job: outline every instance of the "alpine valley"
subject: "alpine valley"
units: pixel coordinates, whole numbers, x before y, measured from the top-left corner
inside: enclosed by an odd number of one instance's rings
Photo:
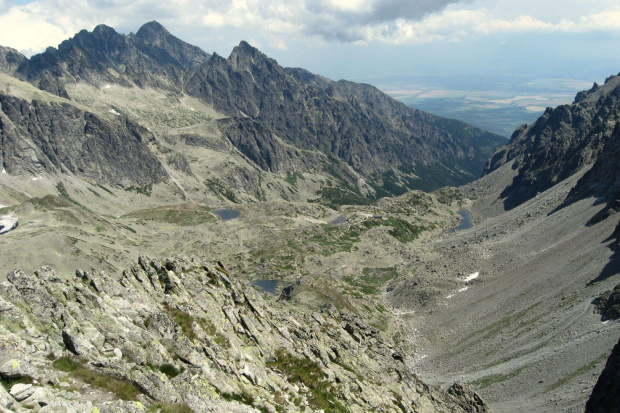
[[[584,412],[615,412],[619,403],[620,233],[620,75],[577,95],[573,104],[548,109],[535,123],[517,128],[510,140],[460,122],[410,108],[369,85],[331,80],[298,68],[285,68],[242,40],[227,59],[181,41],[155,21],[126,36],[102,24],[29,58],[0,45],[0,323],[0,412]]]

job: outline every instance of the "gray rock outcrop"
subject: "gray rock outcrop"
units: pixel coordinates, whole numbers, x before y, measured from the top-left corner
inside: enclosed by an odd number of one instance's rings
[[[596,311],[601,314],[602,321],[611,320],[615,320],[620,318],[620,284],[617,284],[613,290],[605,292],[594,300],[593,303],[596,307]]]

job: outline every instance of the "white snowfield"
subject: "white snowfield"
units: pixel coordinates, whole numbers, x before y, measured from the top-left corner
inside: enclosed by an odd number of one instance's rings
[[[474,272],[476,273],[473,273],[464,279],[463,280],[464,282],[468,282],[475,279],[479,277],[479,272]]]
[[[0,234],[2,234],[14,229],[18,226],[18,220],[19,219],[8,216],[0,216]]]
[[[463,282],[468,282],[473,280],[479,277],[480,273],[479,272],[475,272],[466,277],[467,278],[462,279]],[[469,286],[465,286],[465,287],[459,289],[458,291],[459,293],[467,291],[469,288]],[[448,299],[453,298],[455,294],[451,294],[445,297]]]

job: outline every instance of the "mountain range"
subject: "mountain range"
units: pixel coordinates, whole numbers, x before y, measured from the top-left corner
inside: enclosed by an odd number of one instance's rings
[[[3,102],[4,126],[3,162],[5,170],[10,174],[66,171],[98,183],[123,187],[151,185],[169,181],[171,174],[196,175],[186,157],[195,145],[212,151],[213,141],[232,145],[231,153],[240,169],[225,176],[216,176],[218,189],[201,188],[205,197],[230,193],[239,199],[248,199],[266,191],[257,180],[247,179],[247,175],[269,175],[280,188],[278,197],[308,199],[308,195],[291,196],[283,177],[294,174],[313,187],[312,197],[328,202],[341,202],[345,199],[375,199],[382,196],[403,194],[407,189],[435,189],[441,186],[463,184],[476,178],[494,147],[503,142],[503,138],[459,122],[442,118],[409,108],[371,86],[344,81],[335,82],[299,69],[285,69],[246,42],[241,42],[227,59],[215,54],[211,55],[174,37],[156,21],[144,25],[137,33],[125,36],[104,25],[97,26],[92,32],[82,31],[59,45],[29,59],[10,49],[2,49],[3,71],[57,97],[45,95],[31,101],[19,99]],[[132,90],[141,104],[108,101],[106,95],[119,89]],[[37,120],[37,124],[57,128],[43,131],[50,139],[44,143],[28,123],[34,116],[53,117],[59,122],[54,125],[46,119]],[[88,159],[94,144],[116,161],[111,169],[98,159]],[[140,93],[153,91],[167,97],[163,107],[148,109],[150,97]],[[94,122],[107,131],[104,136],[91,135],[88,125]],[[72,146],[54,139],[59,133],[83,144]],[[132,149],[120,157],[113,151],[116,143]],[[205,110],[183,106],[188,98],[197,100]],[[134,170],[137,157],[151,173]],[[74,129],[63,119],[83,118]],[[313,184],[304,174],[321,176],[321,183]],[[165,119],[147,119],[160,115],[162,111],[173,112]],[[98,93],[81,94],[85,86],[92,87]],[[157,152],[145,147],[150,142],[157,145]],[[102,111],[119,114],[112,119]],[[97,108],[91,104],[93,99],[102,106]]]
[[[12,48],[0,47],[0,218],[20,225],[1,234],[0,317],[0,411],[180,412],[217,411],[251,412],[310,411],[341,412],[560,412],[611,412],[616,404],[620,292],[620,177],[620,75],[577,94],[574,103],[548,109],[534,124],[520,126],[508,140],[460,122],[406,107],[370,85],[328,79],[299,68],[284,68],[244,41],[227,58],[205,52],[176,38],[155,21],[126,36],[102,24],[28,59]]]

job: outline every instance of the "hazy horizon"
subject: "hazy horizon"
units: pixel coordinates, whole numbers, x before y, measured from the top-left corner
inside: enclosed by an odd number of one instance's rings
[[[128,3],[111,0],[83,0],[78,6],[66,0],[0,0],[0,45],[14,47],[28,56],[58,44],[83,29],[91,30],[98,24],[106,24],[125,34],[137,31],[142,24],[156,19],[175,36],[208,52],[228,56],[235,45],[245,40],[286,67],[300,67],[334,80],[344,79],[372,84],[401,101],[422,108],[435,108],[443,115],[459,116],[466,112],[482,116],[488,110],[506,110],[529,119],[529,114],[539,114],[546,107],[571,102],[576,93],[620,71],[620,54],[613,53],[620,39],[620,7],[616,1],[604,0],[549,1],[481,0],[465,1],[443,0],[420,0],[408,2],[393,0],[328,0],[292,2],[288,0],[241,0],[192,2],[185,0],[162,2],[150,0]],[[510,122],[494,129],[509,136]],[[509,116],[518,126],[519,116]]]

